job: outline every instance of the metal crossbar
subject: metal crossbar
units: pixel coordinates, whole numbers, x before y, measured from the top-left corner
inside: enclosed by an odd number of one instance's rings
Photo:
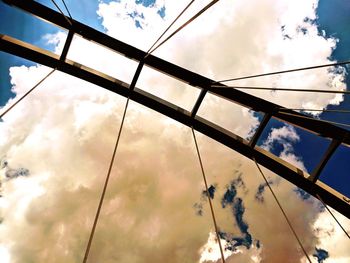
[[[308,117],[300,113],[290,110],[256,97],[237,90],[227,89],[225,85],[215,88],[211,88],[212,84],[217,82],[151,55],[144,59],[147,53],[115,39],[72,19],[72,26],[68,25],[65,19],[61,14],[34,1],[2,0],[5,2],[15,6],[65,29],[70,30],[71,34],[77,34],[87,39],[117,52],[131,59],[153,68],[160,72],[187,83],[202,90],[201,94],[196,103],[197,111],[204,97],[207,92],[256,111],[264,113],[267,117],[258,130],[259,134],[255,136],[252,143],[196,115],[194,111],[190,112],[137,88],[132,93],[129,88],[129,84],[65,58],[61,59],[58,55],[4,35],[0,35],[0,50],[16,55],[53,68],[90,82],[121,95],[157,111],[198,131],[229,147],[250,159],[255,158],[257,162],[299,187],[313,195],[319,195],[329,205],[350,219],[349,199],[316,179],[332,154],[329,150],[327,158],[323,158],[322,165],[318,165],[317,176],[312,176],[255,145],[270,118],[276,118],[323,137],[339,142],[344,145],[350,145],[350,132],[340,127]],[[69,49],[69,42],[66,48]]]
[[[318,123],[316,119],[310,120],[305,120],[299,116],[306,116],[294,111],[289,111],[285,108],[257,97],[251,95],[238,90],[230,89],[226,88],[226,86],[215,81],[159,58],[152,55],[145,57],[147,53],[134,47],[113,38],[107,35],[77,21],[72,20],[74,30],[76,34],[81,36],[86,39],[94,42],[123,55],[130,59],[139,62],[144,59],[145,65],[150,67],[158,71],[202,90],[253,110],[257,112],[261,112],[270,114],[275,118],[319,135],[326,138],[337,139],[350,146],[350,132],[334,125]],[[70,30],[71,28],[61,14],[34,1],[8,0],[2,0],[21,9],[65,29]],[[218,87],[211,88],[214,83]],[[284,113],[292,113],[289,117]],[[280,109],[285,109],[282,113]]]

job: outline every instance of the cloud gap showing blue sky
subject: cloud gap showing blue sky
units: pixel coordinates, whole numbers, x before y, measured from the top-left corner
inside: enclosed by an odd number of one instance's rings
[[[0,203],[0,261],[5,263],[30,262],[80,262],[90,228],[94,210],[122,111],[123,99],[100,88],[56,71],[33,95],[17,107],[0,122],[1,196]],[[207,201],[189,129],[133,102],[127,114],[126,129],[123,135],[101,219],[93,246],[93,262],[219,262],[220,256],[214,233]],[[349,51],[345,44],[350,38],[345,31],[337,28],[325,13],[329,8],[324,0],[235,2],[222,0],[211,10],[157,51],[156,55],[214,79],[254,72],[265,72],[284,68],[316,64],[346,58]],[[238,154],[200,135],[199,140],[209,184],[209,195],[214,205],[227,262],[279,262],[281,258],[296,262],[306,262],[283,220],[254,164]],[[84,1],[83,4],[66,0],[74,18],[125,42],[146,50],[187,3],[183,1],[140,0],[132,1]],[[276,191],[304,243],[309,255],[319,262],[348,262],[350,257],[346,240],[327,213],[314,198],[269,171],[265,171],[272,188]],[[303,150],[317,146],[312,137],[296,128],[272,121],[258,143],[276,155],[284,157],[307,169],[317,162],[318,154],[299,154]],[[1,53],[1,86],[8,90],[1,94],[1,105],[5,105],[11,96],[19,97],[46,72],[47,68]],[[349,78],[344,69],[323,70],[242,83],[246,85],[267,85],[341,89],[347,89]],[[0,27],[3,34],[6,26],[13,32],[58,53],[62,50],[66,34],[59,29],[54,30],[42,27],[33,34],[32,29],[41,23],[27,19],[21,15],[16,23],[11,22],[15,11],[0,3],[6,17]],[[239,108],[233,110],[214,98],[206,98],[206,107],[201,109],[247,138],[260,120],[255,113]],[[289,96],[278,92],[263,93],[257,92],[257,96],[290,107],[346,108],[350,105],[347,96],[293,94]],[[77,46],[70,55],[77,58],[87,53],[86,63],[94,64],[102,70],[121,69],[121,77],[129,78],[136,69],[116,58],[112,63],[90,43],[73,41]],[[138,85],[165,87],[156,91],[190,105],[189,92],[147,73]],[[179,24],[206,4],[199,0]],[[338,215],[345,228],[350,229],[349,220]],[[333,118],[330,114],[322,113],[318,117]],[[52,8],[49,0],[40,1]],[[337,120],[346,121],[346,117],[333,117]],[[334,0],[334,8],[342,3]],[[344,168],[337,166],[339,172],[344,172]],[[324,174],[325,181],[332,179]],[[346,3],[342,10],[350,7]]]

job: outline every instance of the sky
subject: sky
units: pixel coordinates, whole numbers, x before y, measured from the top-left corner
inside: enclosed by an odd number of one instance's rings
[[[0,262],[81,262],[85,249],[120,123],[126,99],[101,88],[63,73],[55,72],[27,98],[0,121],[0,169],[1,183],[0,212]],[[190,129],[134,102],[130,102],[121,139],[88,262],[220,262],[219,249]],[[291,1],[258,0],[238,1],[222,0],[156,51],[155,55],[216,80],[284,69],[348,60],[350,56],[349,3],[342,1],[309,0]],[[205,136],[197,134],[220,234],[227,262],[307,262],[254,163],[250,160]],[[66,1],[73,18],[107,34],[146,51],[188,2],[186,1],[121,0],[117,1]],[[282,178],[263,168],[272,187],[286,211],[312,262],[350,262],[349,241],[319,202]],[[258,144],[276,155],[309,172],[315,167],[330,141],[275,120],[269,123]],[[1,15],[0,32],[60,54],[67,32],[0,3]],[[0,52],[0,104],[6,108],[49,72],[49,68]],[[67,57],[129,83],[137,67],[136,63],[79,37],[74,38]],[[349,88],[348,68],[340,67],[335,70],[321,69],[238,82],[242,85],[344,90]],[[208,94],[198,114],[230,130],[244,138],[248,138],[260,122],[259,116],[253,112]],[[200,91],[145,67],[136,86],[190,110]],[[339,95],[249,91],[250,93],[289,108],[350,109],[349,98]],[[350,196],[350,180],[347,173],[349,148],[341,146],[320,176],[321,180],[346,196]],[[322,113],[313,117],[350,124],[347,114]],[[196,1],[177,24],[178,26],[210,1]],[[349,233],[350,221],[336,212],[339,219]],[[39,1],[55,10],[50,0]]]

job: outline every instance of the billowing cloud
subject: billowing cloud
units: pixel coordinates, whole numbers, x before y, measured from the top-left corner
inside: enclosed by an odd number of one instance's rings
[[[3,196],[0,200],[3,220],[0,226],[0,252],[5,262],[6,251],[10,252],[11,262],[78,262],[82,260],[121,119],[125,99],[86,82],[56,71],[26,99],[12,110],[0,123],[0,158],[7,161],[10,167],[2,167],[3,174],[10,169],[28,169],[31,174],[3,182]],[[190,129],[132,102],[129,109],[91,252],[90,262],[218,262],[220,258],[208,203],[203,195],[204,187]],[[326,62],[337,41],[320,36],[314,23],[317,1],[266,1],[222,1],[161,48],[156,54],[182,65],[216,79],[257,72]],[[210,192],[228,262],[280,262],[281,258],[294,262],[306,261],[299,247],[271,195],[266,187],[254,163],[229,149],[199,134],[198,139],[209,184],[213,187]],[[188,1],[157,1],[149,6],[122,1],[101,4],[98,11],[107,33],[146,50]],[[326,246],[322,230],[314,231],[325,215],[314,200],[306,202],[295,190],[294,186],[268,171],[264,170],[310,256],[319,248],[329,252],[329,258],[350,258],[343,247]],[[75,38],[68,57],[129,82],[137,65],[118,55],[113,55],[83,39]],[[259,121],[249,110],[223,103],[219,99],[208,96],[200,113],[246,138]],[[152,92],[173,100],[190,109],[197,95],[188,86],[160,78],[159,74],[146,69],[137,85],[141,88],[148,87]],[[343,72],[322,70],[312,73],[277,77],[273,81],[253,82],[254,85],[286,85],[292,83],[298,87],[343,89]],[[50,70],[42,66],[23,67],[11,67],[10,74],[14,92],[19,97]],[[262,97],[294,107],[323,107],[340,101],[341,97],[292,94],[289,98],[279,96],[276,91]],[[272,131],[264,145],[269,148],[277,141],[285,147],[281,157],[302,166],[302,160],[293,154],[293,144],[300,139],[292,127],[286,126]],[[49,42],[56,45],[56,53],[63,49],[64,33],[45,36]],[[198,1],[191,9],[192,13],[204,4]],[[263,202],[256,199],[257,192]]]
[[[322,212],[314,223],[314,227],[318,240],[318,244],[315,250],[315,254],[318,255],[318,259],[324,257],[325,258],[324,262],[344,263],[349,261],[348,249],[349,245],[349,240],[343,231],[327,211]],[[350,223],[348,219],[339,213],[334,210],[330,208],[332,212],[337,219],[343,227],[347,233],[350,233]],[[319,251],[318,253],[317,248]]]
[[[155,54],[187,68],[218,80],[264,72],[275,71],[311,65],[330,63],[329,58],[336,45],[337,40],[333,38],[327,38],[317,29],[316,16],[317,0],[299,1],[281,1],[266,0],[262,1],[220,1],[195,21],[175,36],[158,50]],[[165,28],[188,3],[184,1],[165,1],[166,15],[163,19],[157,13],[158,8],[163,5],[163,1],[156,1],[156,7],[152,10],[141,5],[132,4],[127,1],[101,3],[98,13],[108,34],[142,49],[147,50]],[[321,69],[235,82],[230,84],[241,86],[256,86],[309,89],[327,89],[342,90],[346,88],[344,82],[345,70],[340,67],[336,69]],[[251,114],[244,114],[246,110],[213,96],[207,96],[199,110],[199,114],[237,133],[243,137],[247,137],[251,127],[244,124],[257,122]],[[320,109],[324,108],[329,104],[337,104],[343,100],[342,94],[316,94],[299,92],[261,91],[247,91],[251,93],[286,107],[297,108],[309,108]],[[144,19],[148,23],[141,29],[134,26],[134,19],[128,15],[135,8],[144,15]],[[170,89],[172,100],[188,100],[190,94],[177,82],[177,93]],[[205,5],[198,0],[175,25],[179,25]],[[238,122],[228,116],[243,115],[250,122]],[[191,98],[192,106],[196,98]],[[116,27],[120,22],[123,26]]]
[[[291,126],[287,125],[280,128],[272,128],[267,138],[261,147],[271,152],[278,147],[276,145],[281,145],[282,149],[279,154],[280,158],[287,161],[305,171],[307,171],[305,167],[301,158],[293,153],[293,144],[299,141],[300,138],[295,129]]]
[[[227,258],[231,261],[240,260],[244,262],[250,262],[254,258],[259,258],[259,262],[277,262],[283,257],[290,258],[290,262],[299,262],[302,257],[298,245],[270,193],[267,188],[263,194],[264,202],[256,200],[255,195],[263,180],[254,163],[243,158],[238,157],[222,146],[215,146],[215,142],[203,138],[201,142],[204,162],[208,167],[208,177],[217,184],[213,202],[220,231],[225,232],[225,241],[230,241],[228,247],[237,246],[232,255]],[[303,244],[311,254],[314,250],[316,243],[311,224],[317,216],[318,210],[316,204],[304,202],[293,190],[294,186],[265,170],[264,173],[268,176],[268,180],[273,182],[272,187],[285,209],[297,232],[301,236]],[[224,200],[232,201],[233,206],[224,206],[222,197],[226,197]],[[233,183],[242,180],[242,184],[232,187]],[[300,213],[306,213],[307,217],[299,217]],[[245,209],[236,209],[243,206]],[[237,211],[244,211],[238,214]],[[228,171],[228,167],[233,168]],[[241,204],[236,206],[233,204]]]

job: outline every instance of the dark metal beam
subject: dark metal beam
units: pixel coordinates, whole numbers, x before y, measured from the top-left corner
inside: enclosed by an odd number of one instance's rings
[[[251,147],[255,147],[256,144],[261,135],[268,123],[271,118],[271,114],[267,113],[269,114],[265,114],[257,130],[256,130],[254,135],[250,141],[250,145]]]
[[[144,65],[144,61],[142,59],[139,63],[132,80],[130,85],[129,87],[130,91],[133,91],[135,89],[136,85],[136,84],[141,73],[142,69]]]
[[[256,111],[267,113],[280,120],[299,127],[323,137],[338,140],[345,144],[350,145],[350,132],[344,129],[328,123],[323,123],[316,120],[306,120],[303,114],[286,109],[277,105],[251,95],[245,93],[238,90],[225,88],[226,86],[222,84],[223,88],[212,88],[208,91],[213,94]],[[34,1],[30,0],[25,1],[21,0],[3,0],[4,2],[17,7],[38,17],[65,29],[69,30],[73,28],[75,32],[85,38],[115,51],[133,60],[140,61],[146,56],[146,53],[138,49],[113,38],[105,34],[72,19],[73,26],[69,25],[66,20],[61,14]],[[185,69],[149,54],[145,60],[145,65],[149,66],[156,70],[193,86],[204,89],[208,89],[214,81],[205,77]],[[277,108],[283,109],[283,112],[273,112]],[[201,104],[196,103],[196,107]]]
[[[65,60],[69,50],[74,34],[75,33],[71,30],[70,30],[67,36],[64,47],[61,54],[60,59],[61,60]]]
[[[202,102],[203,102],[204,98],[207,93],[207,90],[206,89],[202,89],[193,108],[191,114],[192,117],[195,117],[199,109]]]
[[[333,154],[341,143],[340,141],[336,140],[332,140],[330,144],[322,158],[322,159],[318,165],[314,170],[311,175],[309,179],[310,180],[315,183],[318,179],[323,169]]]
[[[250,108],[256,111],[264,112],[281,121],[298,127],[320,136],[327,138],[335,139],[339,140],[348,145],[350,145],[350,132],[347,130],[331,124],[330,123],[322,122],[316,119],[313,119],[307,116],[261,99],[233,89],[222,87],[224,88],[215,88],[215,95],[228,99],[242,105]],[[274,109],[280,109],[281,111],[277,111]],[[211,89],[210,92],[214,92]]]
[[[285,161],[257,146],[253,147],[244,139],[223,128],[197,116],[193,118],[190,112],[137,88],[132,91],[129,88],[129,84],[74,62],[67,59],[64,61],[60,60],[58,55],[4,35],[0,35],[0,50],[10,53],[59,70],[102,87],[125,97],[130,96],[130,99],[147,107],[163,114],[187,126],[191,127],[224,145],[251,159],[255,158],[258,163],[306,191],[314,196],[318,195],[329,205],[350,219],[350,206],[346,201],[346,197],[319,181],[315,183],[307,179],[309,175]]]

